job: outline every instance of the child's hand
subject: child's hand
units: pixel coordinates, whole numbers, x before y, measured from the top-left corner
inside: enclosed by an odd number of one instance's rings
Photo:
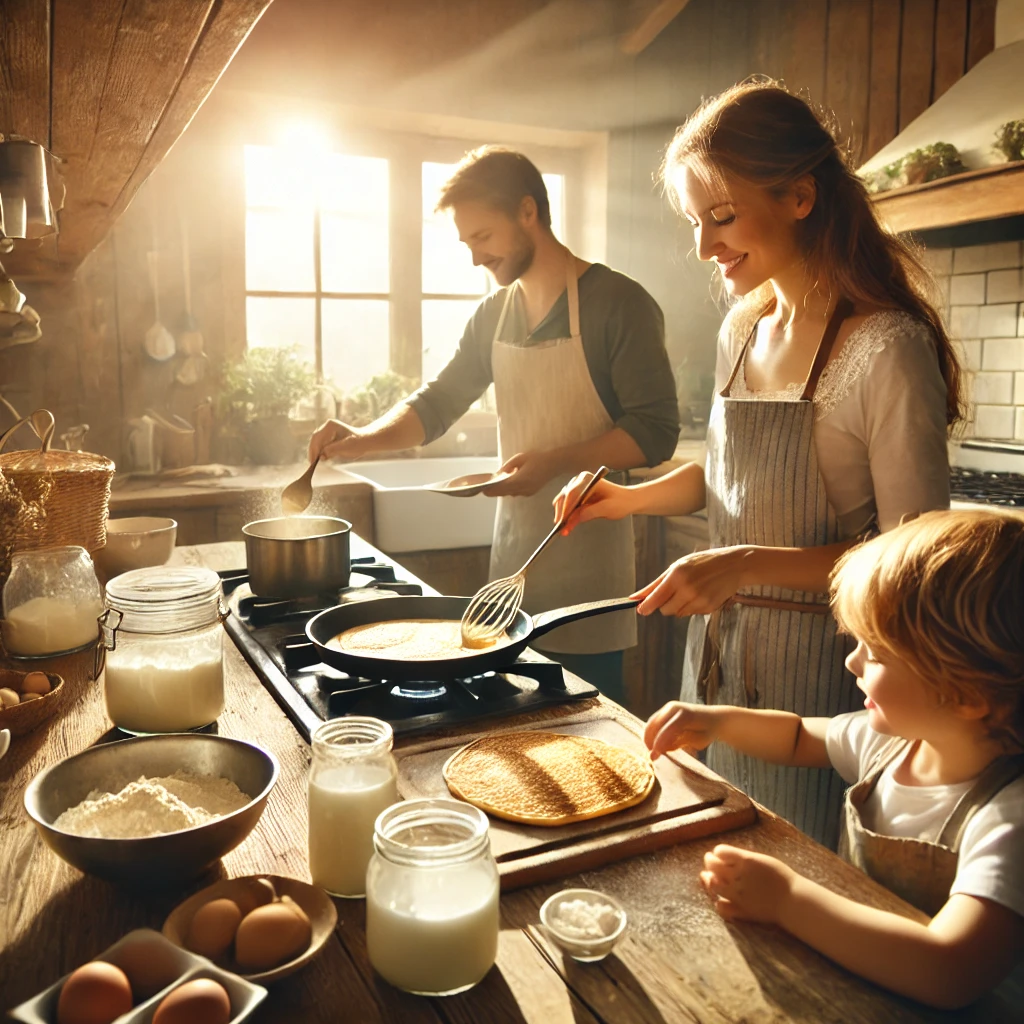
[[[651,753],[651,759],[655,760],[664,753],[677,749],[692,753],[706,748],[716,737],[718,717],[713,708],[674,701],[668,703],[652,715],[645,726],[644,741]]]
[[[793,870],[776,858],[726,845],[721,843],[703,857],[705,870],[700,873],[702,884],[715,901],[716,911],[727,920],[746,920],[769,924],[779,924],[785,904],[791,895],[793,883],[797,876]]]

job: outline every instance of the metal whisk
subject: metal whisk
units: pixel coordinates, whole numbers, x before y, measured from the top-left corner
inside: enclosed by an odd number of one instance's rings
[[[603,466],[597,470],[580,495],[575,504],[565,510],[550,532],[531,555],[516,574],[489,582],[473,596],[461,620],[461,638],[463,646],[469,648],[479,648],[487,646],[499,638],[514,620],[522,604],[525,586],[525,575],[528,568],[541,552],[563,527],[573,513],[581,506],[596,484],[610,472],[609,467]]]

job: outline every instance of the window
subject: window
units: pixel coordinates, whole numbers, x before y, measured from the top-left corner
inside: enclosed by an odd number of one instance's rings
[[[348,392],[390,368],[423,381],[433,378],[451,357],[477,304],[495,285],[485,269],[473,266],[470,251],[459,241],[448,214],[433,211],[441,188],[456,162],[425,159],[426,147],[404,145],[365,154],[335,153],[296,159],[295,150],[252,145],[245,147],[246,202],[245,261],[247,337],[249,346],[296,346],[337,391]],[[565,175],[545,172],[556,236],[565,238]],[[407,252],[418,235],[419,251]],[[460,144],[449,148],[458,153],[469,147]],[[418,186],[420,202],[409,203]]]

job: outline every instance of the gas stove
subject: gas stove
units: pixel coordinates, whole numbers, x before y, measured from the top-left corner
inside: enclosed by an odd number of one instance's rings
[[[289,601],[258,598],[251,593],[244,570],[221,572],[230,615],[225,620],[226,630],[252,668],[306,740],[322,721],[351,714],[373,716],[390,722],[397,736],[425,732],[467,721],[518,714],[535,708],[596,697],[597,689],[573,676],[565,676],[562,666],[528,649],[504,670],[466,678],[418,681],[415,685],[350,676],[322,662],[304,632],[306,621],[322,609],[355,601],[384,600],[396,594],[421,595],[426,588],[418,581],[398,580],[395,567],[379,559],[379,553],[358,556],[359,541],[354,535],[351,585],[336,593]]]
[[[1024,508],[1024,475],[1012,472],[997,472],[953,466],[950,471],[951,497],[955,502],[962,502]]]

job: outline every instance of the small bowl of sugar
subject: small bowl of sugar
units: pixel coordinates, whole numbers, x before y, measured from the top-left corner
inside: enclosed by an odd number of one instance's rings
[[[595,962],[604,959],[611,951],[625,931],[627,920],[625,909],[613,897],[595,890],[576,888],[557,892],[544,902],[540,910],[541,923],[553,942],[572,958],[580,962]]]

